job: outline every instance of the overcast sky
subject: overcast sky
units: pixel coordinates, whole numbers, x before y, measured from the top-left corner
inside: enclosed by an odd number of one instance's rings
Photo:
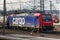
[[[24,8],[28,9],[32,9],[34,6],[33,7],[34,1],[33,3],[34,0],[6,0],[7,5],[6,6],[7,10],[13,10],[20,9],[20,1],[22,2],[26,2],[28,3],[21,3],[21,9],[25,9]],[[52,1],[52,5],[53,5],[52,9],[54,10],[57,9],[55,10],[60,10],[60,0],[44,0],[45,2],[44,1],[45,5],[45,10],[50,10],[50,1]],[[0,10],[3,10],[3,0],[0,0]],[[35,1],[35,5],[37,6],[39,6],[39,2],[41,1],[37,0]],[[38,7],[37,8],[36,6],[36,10],[40,8]],[[32,2],[31,3],[27,2],[28,1]],[[9,4],[12,3],[14,4]]]

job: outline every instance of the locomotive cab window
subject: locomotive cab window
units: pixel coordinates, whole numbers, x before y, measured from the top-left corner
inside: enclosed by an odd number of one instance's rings
[[[52,21],[52,19],[51,15],[42,15],[42,20],[45,21]]]

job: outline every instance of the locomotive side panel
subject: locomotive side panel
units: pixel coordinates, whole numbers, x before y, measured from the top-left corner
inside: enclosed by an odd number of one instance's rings
[[[9,17],[9,26],[13,26],[26,27],[32,27],[32,28],[36,26],[36,28],[39,28],[39,20],[35,17],[37,16],[11,16],[13,17]]]

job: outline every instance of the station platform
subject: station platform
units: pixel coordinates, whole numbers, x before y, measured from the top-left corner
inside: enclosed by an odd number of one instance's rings
[[[53,23],[53,25],[60,25],[60,23]]]

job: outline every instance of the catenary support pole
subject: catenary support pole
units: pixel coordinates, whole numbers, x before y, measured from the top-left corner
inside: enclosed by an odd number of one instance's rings
[[[4,0],[3,3],[3,11],[4,9],[3,18],[3,34],[5,34],[5,28],[6,24],[5,26],[5,21],[6,9],[6,0]]]

